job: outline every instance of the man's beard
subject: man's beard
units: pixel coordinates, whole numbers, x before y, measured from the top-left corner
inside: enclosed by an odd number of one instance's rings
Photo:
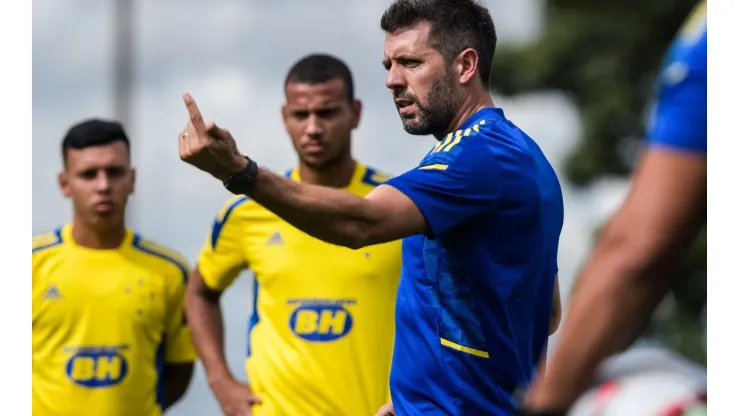
[[[422,105],[417,97],[409,97],[416,104],[419,109],[418,117],[411,119],[406,119],[401,117],[404,130],[408,133],[414,135],[421,135],[440,134],[445,133],[451,124],[460,105],[460,99],[458,94],[452,87],[452,78],[449,70],[445,70],[443,76],[433,84],[426,98],[426,104]]]

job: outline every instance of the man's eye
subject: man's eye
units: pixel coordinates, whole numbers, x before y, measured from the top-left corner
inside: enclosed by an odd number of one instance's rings
[[[333,117],[336,113],[337,112],[333,109],[329,109],[325,110],[321,110],[316,113],[316,114],[319,118],[326,119]]]
[[[421,61],[411,59],[408,59],[404,60],[400,60],[399,63],[405,67],[407,68],[411,68],[418,67],[421,63]]]

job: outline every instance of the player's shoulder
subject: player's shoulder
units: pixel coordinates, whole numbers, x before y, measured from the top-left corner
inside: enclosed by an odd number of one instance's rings
[[[261,207],[248,197],[243,195],[236,195],[229,198],[223,203],[216,216],[216,221],[219,222],[224,223],[231,218],[242,216],[260,209]]]
[[[130,244],[133,251],[140,255],[140,266],[147,268],[160,275],[170,278],[182,279],[183,282],[187,280],[190,267],[189,263],[185,257],[177,251],[166,246],[158,243],[137,233],[133,233],[133,237]]]
[[[279,218],[253,200],[243,195],[238,195],[230,198],[224,203],[216,215],[211,225],[210,238],[213,247],[222,234],[228,234],[236,238],[236,236],[242,236],[254,230],[255,225],[258,227],[271,222],[279,220]]]
[[[668,85],[678,84],[692,74],[706,76],[707,62],[707,25],[706,2],[700,2],[682,25],[669,48],[661,75],[661,81]]]
[[[682,25],[678,32],[675,40],[677,45],[687,48],[694,49],[699,49],[704,48],[706,51],[707,27],[707,8],[706,1],[700,1],[695,7]]]
[[[504,117],[503,111],[498,108],[486,108],[473,115],[462,127],[448,134],[436,143],[434,147],[429,151],[418,168],[426,170],[445,170],[460,157],[464,154],[466,160],[474,160],[489,161],[492,154],[514,146],[519,146],[521,141],[519,137],[520,132]],[[512,143],[508,146],[499,146],[501,140]]]
[[[361,183],[365,186],[372,188],[374,188],[382,184],[392,177],[390,174],[368,165],[364,165],[364,172],[361,178]]]
[[[59,227],[51,231],[35,235],[32,239],[32,255],[34,259],[42,255],[46,256],[57,253],[64,243],[64,240],[62,232],[63,227]]]

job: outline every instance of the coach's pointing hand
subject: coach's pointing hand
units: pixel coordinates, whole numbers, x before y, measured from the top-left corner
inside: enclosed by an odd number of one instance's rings
[[[179,136],[179,153],[182,160],[204,171],[209,173],[223,182],[231,175],[244,169],[248,162],[239,152],[235,141],[228,130],[217,127],[214,122],[205,122],[194,100],[187,92],[183,98],[189,114],[189,121],[185,129]]]

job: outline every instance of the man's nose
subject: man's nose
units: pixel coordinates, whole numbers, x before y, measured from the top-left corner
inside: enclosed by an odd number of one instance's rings
[[[95,180],[95,188],[97,192],[101,192],[106,193],[110,191],[112,186],[110,175],[106,172],[101,170],[98,173]]]
[[[401,90],[406,88],[406,82],[397,66],[393,65],[389,70],[387,76],[385,84],[388,89],[395,90]]]
[[[308,118],[305,133],[308,136],[313,138],[321,136],[324,132],[323,125],[319,117],[318,118],[315,114],[311,114]]]

